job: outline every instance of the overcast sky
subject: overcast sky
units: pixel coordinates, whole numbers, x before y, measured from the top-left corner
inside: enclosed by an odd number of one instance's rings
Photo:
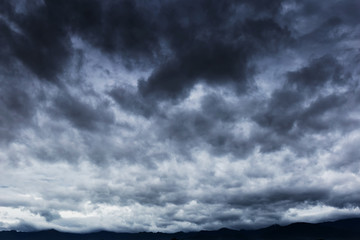
[[[164,232],[206,230],[224,227],[239,229],[303,221],[315,222],[360,216],[360,2],[356,0],[283,0],[245,0],[241,1],[195,0],[140,1],[48,0],[1,0],[0,8],[0,230],[12,229],[25,231],[50,228],[65,231],[82,232],[102,229],[116,231],[160,231]]]

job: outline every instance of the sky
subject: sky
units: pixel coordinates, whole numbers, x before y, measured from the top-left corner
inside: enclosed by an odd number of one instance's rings
[[[82,232],[105,230],[121,232],[158,231],[165,232],[211,230],[222,228],[248,229],[300,221],[317,222],[360,216],[360,5],[358,0],[255,0],[227,1],[205,0],[135,0],[131,1],[69,0],[1,0],[0,6],[0,230],[29,231],[54,228],[61,231]]]

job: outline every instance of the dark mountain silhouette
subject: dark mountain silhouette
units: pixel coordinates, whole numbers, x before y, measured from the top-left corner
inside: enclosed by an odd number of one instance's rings
[[[233,230],[225,228],[215,231],[211,231],[167,233],[151,233],[147,232],[135,233],[119,233],[104,231],[89,233],[67,233],[54,230],[49,230],[33,232],[27,232],[5,231],[0,232],[0,239],[3,240],[87,240],[236,240],[283,240],[287,239],[298,240],[360,240],[360,218],[353,219],[348,219],[331,222],[327,222],[315,224],[307,223],[294,223],[286,226],[274,225],[264,228],[256,230]]]

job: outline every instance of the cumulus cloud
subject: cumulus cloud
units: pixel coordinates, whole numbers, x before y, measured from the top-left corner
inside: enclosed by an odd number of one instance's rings
[[[355,1],[332,1],[322,2],[289,0],[257,1],[127,1],[71,0],[19,1],[0,3],[0,135],[0,228],[26,231],[53,228],[65,231],[81,232],[102,229],[117,231],[185,231],[226,227],[248,228],[306,220],[313,222],[349,216],[359,216],[359,168],[357,164],[360,155],[356,144],[359,139],[359,42],[360,30],[358,12],[360,5]]]

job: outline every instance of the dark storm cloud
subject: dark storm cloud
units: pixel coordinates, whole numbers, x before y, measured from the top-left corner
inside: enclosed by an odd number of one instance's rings
[[[144,97],[136,92],[122,88],[113,88],[109,93],[109,94],[123,109],[131,112],[135,114],[139,114],[144,116],[147,117],[151,116],[152,114],[156,112],[156,106],[155,102],[149,99],[144,99]]]
[[[127,63],[131,65],[132,61],[141,61],[152,59],[155,51],[158,46],[158,42],[156,25],[153,23],[155,15],[156,8],[149,3],[139,4],[139,2],[133,1],[80,1],[63,1],[59,2],[51,1],[45,1],[48,11],[54,15],[54,20],[59,24],[64,25],[72,32],[80,36],[105,52],[111,54],[119,51]]]
[[[301,105],[303,98],[302,94],[300,92],[288,90],[280,90],[274,92],[268,104],[266,112],[261,112],[259,116],[255,116],[254,120],[261,125],[264,126],[270,127],[274,130],[279,133],[285,133],[291,130],[297,117],[297,112]]]
[[[121,52],[123,58],[132,61],[143,59],[148,55],[150,59],[157,40],[150,27],[150,22],[144,14],[151,9],[143,8],[141,13],[137,8],[134,1],[111,2],[105,3],[98,1],[84,1],[47,1],[43,3],[34,1],[30,2],[4,3],[1,11],[7,20],[8,24],[1,22],[2,36],[0,40],[3,44],[2,55],[13,56],[17,59],[42,80],[55,82],[59,80],[57,76],[65,71],[66,64],[74,51],[70,38],[75,35],[79,35],[95,46],[110,54]]]
[[[11,54],[19,60],[29,69],[41,79],[53,82],[57,81],[56,75],[64,70],[63,67],[70,54],[70,40],[63,26],[59,25],[55,22],[53,22],[47,8],[43,6],[34,7],[31,2],[22,2],[23,13],[18,13],[14,11],[15,1],[11,9],[8,5],[4,15],[8,18],[9,22],[14,25],[17,31],[8,28],[5,32],[7,41],[4,44],[9,50]]]
[[[194,230],[269,224],[304,219],[301,210],[330,208],[328,216],[345,215],[359,207],[359,170],[358,161],[360,154],[356,144],[359,140],[359,57],[359,20],[356,1],[269,1],[265,0],[221,1],[155,1],[46,0],[42,1],[1,1],[0,6],[0,142],[0,149],[1,181],[6,188],[0,188],[0,204],[6,211],[0,211],[0,223],[19,222],[12,227],[21,230],[32,230],[21,217],[11,217],[20,213],[28,219],[34,219],[35,228],[57,227],[62,230],[82,231],[92,229],[164,231]],[[309,220],[322,218],[315,213]],[[10,165],[17,158],[17,164]]]
[[[351,79],[349,75],[346,76],[344,73],[343,67],[332,55],[326,55],[319,58],[313,59],[308,65],[298,70],[299,71],[289,72],[287,75],[287,79],[289,84],[293,84],[299,89],[310,88],[308,89],[315,90],[318,88],[322,87],[327,83],[334,85],[340,85],[345,83],[349,79]]]
[[[66,119],[73,125],[79,129],[90,130],[98,130],[105,131],[114,122],[114,118],[112,113],[107,110],[107,102],[101,103],[100,101],[96,106],[92,106],[92,104],[84,102],[79,99],[75,98],[68,94],[64,94],[55,98],[52,111],[54,115],[54,118],[58,117],[62,117]]]
[[[237,19],[234,11],[239,5],[256,10],[263,10],[263,4],[248,2],[241,4],[231,2],[221,3],[214,1],[198,1],[193,4],[182,2],[169,2],[161,4],[141,4],[135,1],[106,2],[92,1],[64,1],[58,2],[45,0],[44,4],[25,2],[21,4],[22,13],[15,11],[15,4],[4,6],[4,15],[18,28],[19,32],[9,28],[3,29],[5,45],[15,57],[41,79],[52,81],[57,81],[57,74],[63,73],[65,65],[73,51],[70,39],[72,35],[78,35],[95,46],[110,54],[119,53],[127,63],[158,59],[161,63],[146,82],[142,82],[140,89],[143,94],[159,94],[165,97],[177,97],[201,79],[211,83],[220,83],[236,82],[242,89],[246,84],[247,75],[252,73],[247,59],[256,52],[258,47],[277,47],[273,43],[287,38],[289,33],[271,19],[249,20]],[[170,56],[162,54],[163,50],[170,52]],[[229,17],[235,19],[229,24]]]
[[[14,139],[17,134],[17,132],[20,128],[25,127],[31,122],[31,119],[34,114],[35,108],[32,96],[21,87],[16,85],[10,86],[6,83],[4,81],[0,81],[2,83],[2,87],[0,91],[0,141],[8,142]]]
[[[201,22],[197,22],[198,18],[187,20],[196,22],[179,29],[174,26],[171,34],[180,35],[182,38],[179,44],[173,44],[170,37],[170,46],[172,46],[174,55],[167,61],[158,68],[154,70],[150,77],[145,81],[143,80],[139,82],[139,90],[144,96],[153,95],[161,99],[174,98],[187,95],[188,90],[192,88],[195,83],[200,82],[205,82],[211,85],[230,85],[242,92],[252,85],[251,80],[254,73],[254,67],[251,63],[250,58],[257,54],[263,54],[263,51],[276,51],[277,48],[285,43],[290,41],[290,32],[284,29],[271,19],[249,20],[242,21],[237,19],[233,16],[233,21],[230,25],[227,20],[221,18],[217,25],[210,25],[213,21]],[[190,31],[193,35],[187,36]],[[210,16],[205,15],[205,19]],[[197,29],[193,29],[195,25]]]
[[[228,202],[230,205],[254,207],[275,204],[273,205],[281,204],[284,209],[288,209],[289,207],[298,205],[306,202],[310,203],[311,202],[323,201],[329,197],[329,191],[326,189],[304,189],[300,188],[296,189],[292,188],[293,189],[275,189],[259,193],[251,194],[247,194],[243,196],[235,196],[229,199]]]
[[[214,155],[232,154],[237,157],[242,158],[251,152],[255,146],[249,137],[234,132],[235,123],[244,116],[242,114],[246,111],[250,104],[257,104],[254,102],[244,100],[241,107],[234,103],[229,102],[223,99],[221,95],[213,93],[207,95],[202,98],[200,108],[195,110],[188,110],[188,109],[177,111],[171,114],[165,114],[165,117],[158,117],[156,120],[159,125],[159,139],[168,139],[175,142],[178,150],[184,154],[194,148],[207,148]]]
[[[238,83],[240,90],[246,87],[247,59],[247,54],[241,48],[221,43],[214,43],[200,42],[193,45],[191,49],[187,49],[189,52],[177,57],[176,59],[164,64],[151,75],[148,80],[139,82],[140,92],[144,95],[154,95],[160,98],[175,98],[187,93],[188,90],[198,81],[202,79],[211,84],[217,84]]]
[[[307,65],[297,70],[286,73],[286,80],[284,86],[280,89],[274,91],[267,103],[266,107],[253,116],[253,120],[263,127],[270,129],[272,133],[278,134],[280,137],[277,149],[284,144],[290,143],[289,138],[298,138],[305,137],[309,134],[331,131],[335,129],[343,131],[347,129],[346,125],[351,124],[352,120],[346,116],[342,116],[344,105],[352,106],[351,102],[356,94],[350,89],[353,84],[353,79],[349,72],[345,72],[344,67],[337,59],[330,55],[326,55],[319,58],[311,59]],[[325,93],[325,89],[331,89],[346,86],[347,91],[344,93]]]
[[[305,143],[305,149],[301,148],[299,143],[302,138],[306,138],[312,134],[327,133],[335,130],[346,132],[353,128],[355,122],[352,121],[351,118],[342,116],[344,110],[343,108],[348,102],[349,97],[345,94],[339,95],[333,94],[326,96],[319,96],[306,107],[304,102],[306,98],[297,92],[285,90],[285,91],[274,92],[272,97],[268,104],[267,108],[261,113],[254,115],[253,120],[269,131],[254,133],[254,141],[259,144],[263,152],[278,150],[282,147],[287,145],[295,149],[294,151],[300,150],[299,153],[308,148],[309,153],[317,149],[312,147],[307,148]]]
[[[328,45],[334,43],[334,41],[338,41],[343,39],[347,37],[346,35],[349,35],[349,33],[343,31],[342,28],[344,27],[342,19],[338,17],[334,17],[328,16],[331,18],[326,19],[322,24],[312,31],[301,38],[301,40],[308,44],[311,42],[313,42],[317,44],[323,44]]]
[[[13,53],[10,45],[13,40],[11,35],[11,31],[6,23],[2,20],[0,20],[0,30],[1,34],[0,39],[1,48],[0,53],[0,61],[1,65],[0,67],[1,77],[0,82],[1,86],[0,91],[0,142],[7,142],[14,139],[17,134],[18,130],[26,126],[31,123],[31,119],[34,114],[36,109],[36,105],[34,97],[28,90],[31,86],[31,84],[21,79],[22,75],[17,72],[21,71],[13,62]],[[9,6],[4,7],[4,9],[9,8]]]
[[[222,98],[221,94],[217,94],[213,93],[214,94],[205,95],[201,101],[201,108],[204,113],[210,118],[219,120],[223,122],[232,122],[236,120],[241,113],[240,109],[236,109],[235,104],[231,104],[226,101]]]
[[[1,88],[0,89],[0,142],[10,143],[15,140],[21,130],[32,126],[33,122],[32,120],[37,111],[37,106],[39,102],[39,89],[35,86],[26,78],[27,76],[21,73],[21,69],[15,64],[12,65],[11,58],[4,58],[4,64],[1,64],[0,69],[1,78],[0,81]]]
[[[210,84],[225,84],[234,83],[239,90],[244,90],[248,85],[248,78],[252,76],[253,68],[249,62],[249,58],[264,49],[272,51],[290,40],[290,32],[268,16],[258,19],[248,19],[244,16],[237,16],[236,9],[241,8],[251,11],[265,12],[267,3],[249,1],[239,2],[197,1],[191,4],[184,2],[164,2],[160,4],[132,1],[108,2],[88,1],[85,7],[82,1],[64,1],[60,2],[46,1],[46,8],[52,21],[69,31],[69,34],[79,35],[84,40],[108,54],[118,53],[128,66],[142,67],[142,64],[154,63],[155,67],[150,77],[145,81],[139,81],[139,92],[145,96],[155,96],[161,98],[175,98],[185,94],[197,81],[204,81]],[[281,3],[277,0],[276,4],[271,4],[271,8],[275,9]]]
[[[341,128],[338,123],[340,120],[340,124],[344,123],[338,116],[339,110],[347,101],[347,96],[341,95],[337,95],[333,94],[326,96],[322,97],[318,97],[315,101],[313,101],[311,105],[304,110],[299,117],[298,122],[300,128],[304,130],[312,130],[318,132],[324,130],[328,130],[332,128]]]
[[[7,4],[4,8],[5,15],[20,29],[19,33],[10,29],[4,30],[7,44],[11,51],[21,62],[42,79],[54,81],[57,74],[63,71],[66,63],[73,50],[70,41],[71,35],[78,35],[95,46],[110,54],[119,53],[125,61],[138,63],[147,59],[151,62],[156,59],[161,63],[146,82],[142,82],[140,89],[143,94],[153,93],[165,97],[178,97],[199,80],[204,80],[209,83],[221,84],[230,82],[237,83],[241,89],[246,87],[249,78],[252,74],[252,69],[249,63],[249,58],[261,50],[272,51],[277,49],[290,40],[290,31],[270,17],[277,14],[281,7],[281,1],[245,1],[239,2],[197,1],[191,4],[184,2],[169,2],[158,4],[145,3],[134,1],[107,2],[91,1],[78,1],[47,1],[43,4],[22,3],[23,13],[19,13],[14,10],[14,5]],[[248,15],[238,16],[236,10],[240,8],[263,16],[255,19],[248,19]],[[318,11],[320,7],[315,4],[305,3],[304,12]],[[161,51],[170,52],[164,55]],[[269,16],[263,13],[271,13]]]
[[[9,67],[10,65],[8,62],[12,54],[11,49],[9,45],[9,41],[11,41],[11,31],[7,25],[3,20],[0,20],[0,30],[2,34],[0,38],[0,42],[1,46],[3,46],[0,51],[0,59],[2,66],[4,66]]]
[[[355,1],[344,1],[346,2],[330,1],[329,4],[329,8],[324,8],[321,2],[316,2],[309,0],[304,1],[296,1],[299,7],[296,12],[292,12],[302,18],[311,17],[321,18],[323,19],[327,17],[331,18],[336,17],[343,19],[347,24],[356,25],[359,18],[355,11],[359,8],[359,3]]]

